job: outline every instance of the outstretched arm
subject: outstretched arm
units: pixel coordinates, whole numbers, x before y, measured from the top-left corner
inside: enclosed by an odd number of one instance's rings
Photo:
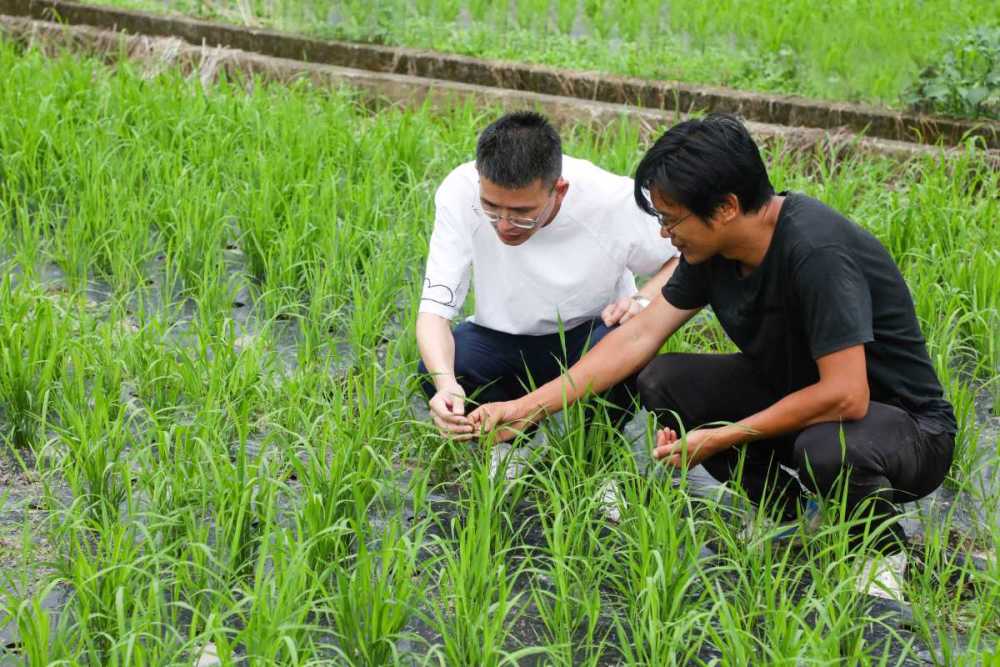
[[[469,415],[470,422],[479,430],[491,430],[498,426],[508,426],[497,434],[500,440],[511,439],[524,427],[575,402],[589,392],[600,392],[618,383],[644,367],[655,355],[667,338],[692,317],[698,310],[680,310],[670,304],[660,295],[636,317],[607,335],[564,374],[523,397],[513,401],[485,404]]]

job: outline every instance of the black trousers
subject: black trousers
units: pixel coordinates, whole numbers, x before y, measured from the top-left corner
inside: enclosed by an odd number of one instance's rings
[[[932,434],[921,430],[911,415],[898,407],[872,401],[864,419],[849,422],[817,424],[774,439],[757,441],[729,449],[703,461],[704,468],[718,481],[734,480],[741,452],[746,450],[740,483],[752,501],[777,504],[785,518],[794,517],[802,487],[782,466],[795,470],[802,483],[822,497],[842,490],[845,482],[847,511],[873,512],[873,521],[886,521],[898,513],[895,504],[922,498],[940,485],[949,470],[954,448],[954,434]],[[688,429],[718,421],[738,421],[766,408],[783,398],[764,382],[759,372],[744,355],[670,354],[657,357],[638,375],[638,389],[642,405],[656,414],[661,425],[677,430],[681,423]],[[887,551],[896,550],[906,539],[900,524],[894,521],[875,546]],[[864,533],[863,524],[854,529],[856,539]]]

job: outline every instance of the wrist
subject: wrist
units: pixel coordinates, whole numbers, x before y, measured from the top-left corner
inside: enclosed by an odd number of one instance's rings
[[[434,385],[437,391],[453,391],[456,387],[460,388],[461,386],[454,375],[450,374],[439,374],[434,377]]]
[[[528,419],[533,423],[538,421],[544,414],[544,410],[542,406],[536,403],[526,402],[527,395],[513,401],[513,405],[515,413],[517,419]]]
[[[739,424],[731,424],[717,429],[717,449],[720,451],[752,440],[753,431],[747,427]]]

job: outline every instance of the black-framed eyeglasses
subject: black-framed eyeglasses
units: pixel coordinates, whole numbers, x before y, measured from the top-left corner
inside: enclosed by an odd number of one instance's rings
[[[554,200],[554,188],[550,192],[546,204],[542,210],[538,215],[532,218],[504,215],[495,210],[489,209],[484,206],[474,206],[472,207],[475,212],[485,217],[495,226],[503,219],[513,226],[520,229],[529,230],[533,229],[542,223],[543,219],[549,214],[551,206]]]

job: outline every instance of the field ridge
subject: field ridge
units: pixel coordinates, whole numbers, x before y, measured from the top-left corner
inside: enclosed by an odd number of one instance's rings
[[[92,6],[60,0],[0,0],[0,13],[163,37],[177,37],[192,45],[220,46],[277,57],[392,74],[399,74],[492,87],[679,112],[706,111],[728,111],[759,123],[848,131],[884,139],[933,145],[955,145],[973,137],[992,149],[1000,148],[1000,122],[987,120],[973,121],[941,116],[903,112],[868,105],[820,101],[796,96],[749,92],[718,86],[700,85],[569,70],[548,66],[489,60],[412,48],[316,39],[269,30],[244,27],[178,16],[160,16],[142,11]]]

